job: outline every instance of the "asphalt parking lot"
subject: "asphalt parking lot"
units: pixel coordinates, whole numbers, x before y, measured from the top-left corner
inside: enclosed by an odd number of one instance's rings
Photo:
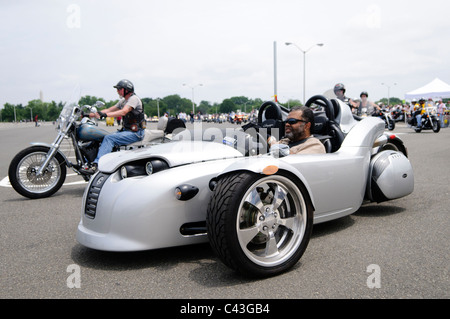
[[[16,153],[35,141],[51,143],[56,135],[53,124],[45,123],[39,127],[29,124],[1,125],[0,198],[1,203],[0,214],[0,299],[30,298],[83,299],[107,298],[196,299],[257,299],[266,300],[311,298],[316,299],[341,298],[410,299],[415,298],[448,299],[450,295],[449,261],[450,251],[450,185],[450,128],[444,128],[437,134],[429,130],[418,134],[401,122],[392,133],[398,133],[407,146],[415,175],[415,191],[407,197],[384,203],[364,206],[351,216],[315,226],[309,246],[299,263],[290,271],[277,277],[261,280],[250,280],[237,275],[221,263],[207,244],[179,247],[134,253],[111,253],[92,250],[78,244],[75,235],[81,212],[81,198],[86,184],[77,176],[69,176],[61,190],[52,197],[39,200],[29,200],[19,195],[10,187],[5,179],[10,161]]]

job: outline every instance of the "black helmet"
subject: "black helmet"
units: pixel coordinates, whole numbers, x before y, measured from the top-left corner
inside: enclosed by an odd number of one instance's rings
[[[334,88],[334,92],[341,90],[343,90],[344,94],[346,90],[344,84],[340,83],[339,83],[335,85]]]
[[[364,95],[367,97],[369,96],[367,91],[363,91],[364,92],[361,92],[360,96],[361,98],[363,94]]]
[[[128,92],[134,93],[134,86],[131,81],[124,79],[122,80],[121,80],[113,87],[117,89],[123,88]]]

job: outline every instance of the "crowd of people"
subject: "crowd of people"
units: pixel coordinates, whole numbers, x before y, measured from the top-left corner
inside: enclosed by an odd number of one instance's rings
[[[354,100],[345,96],[346,89],[343,83],[337,83],[334,88],[334,93],[338,99],[348,104],[354,114],[361,116],[373,116],[380,112],[389,112],[395,120],[407,120],[411,118],[415,118],[419,124],[421,117],[427,108],[429,107],[433,108],[440,122],[441,127],[444,127],[445,114],[450,110],[450,101],[447,102],[448,106],[444,103],[442,98],[438,98],[435,102],[432,98],[424,99],[426,98],[413,99],[410,103],[406,102],[402,104],[388,105],[381,103],[376,104],[368,99],[369,95],[367,91],[361,92],[359,101]]]

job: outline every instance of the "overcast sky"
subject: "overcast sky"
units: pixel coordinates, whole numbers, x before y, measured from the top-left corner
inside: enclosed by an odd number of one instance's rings
[[[450,84],[450,2],[443,0],[418,1],[414,0],[335,1],[271,0],[101,0],[38,0],[0,0],[0,106],[7,102],[26,105],[28,101],[39,98],[41,90],[45,101],[68,101],[74,87],[80,84],[83,95],[102,97],[108,101],[118,97],[113,87],[120,79],[127,78],[133,82],[138,96],[154,98],[175,94],[188,98],[192,98],[192,90],[188,86],[204,85],[195,88],[195,101],[221,102],[227,97],[240,96],[270,100],[274,94],[274,41],[277,45],[277,94],[281,102],[291,99],[303,99],[303,53],[294,46],[286,46],[284,42],[292,42],[303,50],[311,49],[306,55],[306,97],[323,93],[339,82],[345,83],[348,97],[358,97],[362,90],[369,91],[369,99],[374,101],[387,96],[390,85],[390,96],[404,98],[404,94],[426,84],[437,77]],[[323,42],[322,48],[314,45]]]

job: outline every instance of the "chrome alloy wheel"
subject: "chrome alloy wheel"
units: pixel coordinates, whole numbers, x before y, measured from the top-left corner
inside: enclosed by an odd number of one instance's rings
[[[307,210],[304,197],[296,185],[286,177],[279,175],[274,175],[258,180],[250,186],[240,202],[236,222],[236,230],[239,243],[244,254],[254,263],[263,267],[274,267],[287,261],[296,253],[302,242],[305,232],[307,220]]]

